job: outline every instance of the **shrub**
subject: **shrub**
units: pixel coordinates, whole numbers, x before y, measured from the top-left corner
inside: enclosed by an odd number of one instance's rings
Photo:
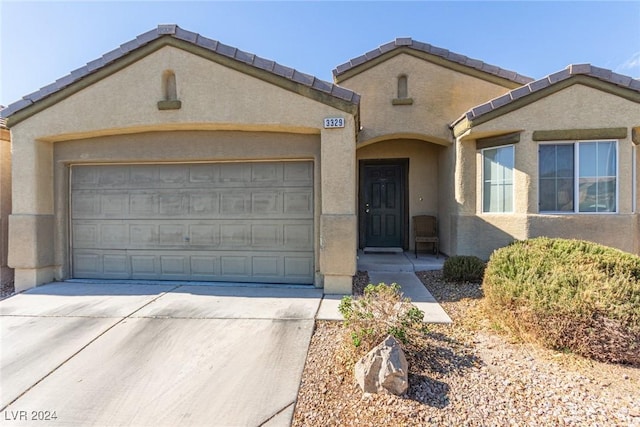
[[[477,257],[473,256],[452,256],[445,261],[443,267],[443,277],[449,281],[470,281],[468,282],[482,280],[485,268],[485,263]]]
[[[357,348],[357,352],[364,354],[384,340],[388,335],[392,335],[404,344],[409,344],[417,334],[421,335],[426,332],[426,324],[423,323],[424,313],[412,304],[409,298],[403,297],[399,286],[394,283],[390,285],[381,283],[377,285],[370,284],[365,287],[363,296],[358,297],[344,296],[339,305],[339,311],[344,317],[344,325],[353,346]]]
[[[600,361],[640,365],[640,257],[590,242],[564,239],[537,238],[512,244],[493,253],[486,269],[483,284],[487,312],[497,326],[509,331],[526,341],[535,341],[553,349],[573,352]]]

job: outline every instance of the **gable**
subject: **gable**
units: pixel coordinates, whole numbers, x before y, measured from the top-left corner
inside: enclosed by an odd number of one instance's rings
[[[629,108],[635,110],[640,104],[640,81],[608,70],[586,64],[569,65],[565,70],[552,74],[479,105],[469,110],[451,124],[455,136],[459,136],[471,129],[484,123],[496,121],[501,122],[501,118],[506,115],[512,117],[511,113],[523,109],[528,112],[530,105],[538,104],[542,107],[532,107],[536,109],[542,108],[546,113],[539,112],[553,121],[566,116],[572,111],[576,120],[594,123],[610,119],[616,122],[623,121],[637,127],[637,118],[632,115],[627,117],[624,112]],[[552,113],[547,104],[547,98],[558,99],[557,93],[570,98],[565,100],[574,106],[557,107],[557,114]],[[581,91],[575,87],[585,88],[577,98],[571,99],[570,94]]]
[[[118,72],[132,65],[168,45],[188,52],[192,54],[264,81],[281,88],[314,100],[351,114],[357,114],[359,98],[357,94],[333,84],[257,56],[182,29],[174,25],[161,25],[156,29],[146,33],[76,70],[68,75],[12,104],[2,112],[3,117],[7,117],[9,126],[13,125]]]
[[[504,94],[508,89],[501,85],[431,62],[400,52],[392,57],[352,76],[339,83],[361,95],[361,119],[363,130],[360,136],[360,141],[367,141],[389,135],[408,137],[407,132],[415,137],[446,145],[451,139],[451,133],[448,126],[461,112],[487,100]],[[406,76],[408,92],[406,99],[398,99],[398,80],[400,76]]]
[[[334,77],[337,82],[341,82],[371,68],[375,67],[397,55],[406,54],[414,56],[421,59],[461,73],[466,74],[498,84],[507,88],[514,88],[533,81],[530,77],[523,76],[513,71],[503,69],[493,65],[487,64],[482,61],[452,52],[423,42],[415,41],[410,38],[398,38],[394,41],[384,44],[377,48],[336,67],[333,71]]]

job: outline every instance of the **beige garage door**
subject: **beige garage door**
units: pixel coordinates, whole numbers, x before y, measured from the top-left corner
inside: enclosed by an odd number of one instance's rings
[[[312,283],[314,274],[313,231],[313,166],[311,162],[253,162],[246,163],[135,165],[87,165],[71,167],[71,192],[72,271],[75,278],[173,280],[262,282],[271,283]]]

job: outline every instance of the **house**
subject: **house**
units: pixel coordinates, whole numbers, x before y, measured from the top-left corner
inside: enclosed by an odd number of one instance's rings
[[[5,286],[9,286],[13,281],[13,270],[9,268],[7,263],[8,247],[8,217],[11,211],[11,150],[10,133],[6,126],[6,121],[0,117],[0,289],[4,289]],[[0,106],[1,111],[5,106]]]
[[[447,254],[473,254],[486,259],[494,249],[515,240],[542,235],[584,238],[640,254],[638,144],[640,140],[640,81],[589,65],[574,65],[538,81],[412,39],[400,38],[335,68],[333,84],[169,24],[159,26],[3,109],[12,137],[13,204],[9,222],[9,265],[15,269],[16,290],[67,278],[229,281],[315,284],[327,293],[350,293],[358,248],[413,248],[411,216],[427,213],[438,217],[441,250]]]

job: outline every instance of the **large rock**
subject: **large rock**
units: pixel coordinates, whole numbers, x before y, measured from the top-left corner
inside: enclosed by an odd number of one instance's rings
[[[356,363],[355,368],[355,376],[358,383],[365,393],[375,393],[386,390],[395,395],[401,395],[405,393],[408,388],[408,364],[403,351],[399,343],[393,336],[389,335],[384,341],[373,349]]]

